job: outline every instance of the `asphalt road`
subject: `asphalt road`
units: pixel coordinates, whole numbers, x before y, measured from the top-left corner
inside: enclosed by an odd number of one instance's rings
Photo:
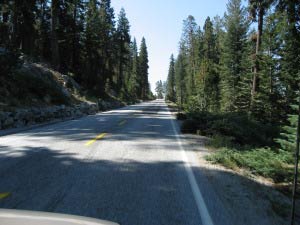
[[[21,209],[63,213],[86,216],[112,221],[125,225],[161,225],[232,224],[225,210],[195,165],[196,157],[193,152],[186,149],[180,138],[178,124],[162,100],[156,100],[90,116],[76,120],[59,123],[11,135],[0,137],[0,208]]]

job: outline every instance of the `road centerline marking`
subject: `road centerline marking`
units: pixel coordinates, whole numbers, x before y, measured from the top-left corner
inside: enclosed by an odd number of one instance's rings
[[[4,193],[0,193],[0,199],[3,199],[10,196],[12,194],[9,192],[2,192]]]
[[[105,137],[107,134],[108,133],[102,133],[100,134],[93,139],[85,143],[85,146],[89,146],[98,140]]]

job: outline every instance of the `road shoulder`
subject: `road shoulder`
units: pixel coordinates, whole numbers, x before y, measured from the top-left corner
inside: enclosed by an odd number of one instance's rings
[[[205,176],[210,185],[218,196],[229,213],[233,217],[232,219],[237,224],[285,224],[288,219],[285,217],[286,213],[284,210],[289,210],[284,207],[289,203],[289,198],[273,188],[271,183],[257,177],[250,176],[242,172],[238,172],[231,170],[219,165],[212,164],[204,159],[206,155],[213,153],[205,147],[205,141],[207,138],[199,135],[183,134],[181,137],[184,143],[185,149],[194,152],[197,158],[197,168],[194,169],[201,171],[201,175]]]

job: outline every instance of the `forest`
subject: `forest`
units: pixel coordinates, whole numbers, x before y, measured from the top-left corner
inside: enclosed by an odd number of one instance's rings
[[[171,55],[168,78],[166,84],[166,99],[177,104],[181,112],[176,117],[184,120],[181,128],[183,132],[195,133],[212,137],[206,145],[218,150],[207,159],[211,161],[222,164],[230,168],[244,168],[255,174],[270,178],[279,183],[292,184],[296,143],[296,131],[299,97],[300,59],[300,2],[291,0],[249,0],[245,6],[241,0],[228,0],[227,9],[223,17],[217,16],[213,18],[207,17],[202,28],[197,24],[195,18],[190,15],[183,21],[183,30],[179,45],[179,52],[177,56]]]
[[[299,96],[300,60],[300,2],[295,0],[249,0],[245,6],[241,0],[229,0],[224,16],[207,17],[202,27],[196,23],[195,18],[191,15],[184,20],[178,55],[171,55],[168,78],[165,85],[159,80],[157,90],[166,89],[166,99],[177,104],[180,111],[177,118],[184,119],[181,131],[196,133],[212,137],[207,145],[220,150],[208,158],[213,162],[220,163],[231,168],[247,167],[252,173],[271,178],[276,182],[291,182],[293,177],[293,169]],[[116,17],[110,0],[25,0],[1,0],[0,29],[0,83],[10,79],[14,81],[15,68],[19,67],[25,59],[49,64],[52,68],[75,79],[91,95],[103,98],[107,95],[113,95],[124,101],[131,102],[153,98],[148,80],[148,51],[145,38],[141,40],[139,48],[135,38],[130,36],[130,24],[123,8]]]
[[[0,6],[0,72],[1,83],[14,76],[14,69],[22,64],[22,59],[26,58],[36,62],[43,62],[48,64],[54,69],[73,78],[93,96],[105,98],[106,95],[111,94],[124,101],[134,101],[138,99],[147,100],[151,95],[148,79],[148,52],[145,38],[142,39],[139,48],[135,38],[130,36],[130,25],[123,7],[116,17],[110,0],[61,0],[0,0]]]

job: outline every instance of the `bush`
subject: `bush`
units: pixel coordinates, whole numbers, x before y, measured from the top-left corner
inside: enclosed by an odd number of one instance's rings
[[[223,165],[229,168],[234,169],[238,167],[245,168],[252,172],[254,174],[260,175],[265,177],[272,178],[276,182],[287,182],[292,181],[293,176],[293,172],[292,167],[290,167],[285,163],[284,159],[286,156],[284,155],[290,153],[277,153],[269,148],[264,148],[252,149],[245,151],[241,151],[234,149],[223,148],[215,153],[211,155],[206,157],[206,159],[214,163],[218,163]]]
[[[188,118],[194,121],[193,127],[197,127],[200,131],[201,134],[211,136],[221,136],[230,137],[232,143],[240,145],[267,146],[274,144],[272,139],[277,136],[278,136],[279,130],[277,127],[269,124],[263,124],[258,122],[244,114],[234,113],[226,113],[214,114],[206,112],[200,112],[196,113],[192,113],[188,114]],[[182,126],[187,126],[187,124],[183,123]],[[190,130],[195,134],[194,129]],[[189,130],[183,129],[187,132]],[[191,122],[187,122],[188,124]]]
[[[183,122],[181,126],[181,131],[184,133],[196,133],[198,129],[198,124],[196,120],[190,119],[188,119],[184,121]]]
[[[177,120],[186,120],[187,118],[186,114],[184,113],[177,113],[176,116]]]
[[[214,136],[208,141],[207,145],[208,145],[215,148],[230,147],[234,147],[233,140],[235,139],[234,137],[224,136],[216,135]]]
[[[237,162],[235,158],[236,156],[235,152],[229,149],[225,148],[215,153],[216,154],[206,156],[206,159],[211,162],[221,164],[228,168],[232,169],[236,169],[238,167]]]

